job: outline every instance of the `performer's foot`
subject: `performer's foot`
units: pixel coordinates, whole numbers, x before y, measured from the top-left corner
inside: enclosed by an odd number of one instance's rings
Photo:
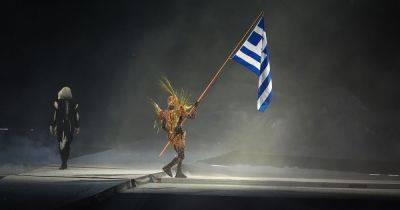
[[[59,170],[62,170],[67,169],[67,164],[62,164],[59,168]]]
[[[187,178],[187,176],[181,172],[177,172],[175,178]]]
[[[173,177],[171,169],[172,168],[167,166],[162,168],[163,170],[168,176]]]

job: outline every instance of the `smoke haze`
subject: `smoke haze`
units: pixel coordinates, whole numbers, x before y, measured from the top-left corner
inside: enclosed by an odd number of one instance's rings
[[[227,65],[222,76],[200,105],[197,119],[187,122],[189,150],[221,150],[221,153],[237,150],[261,152],[276,154],[344,158],[391,160],[400,158],[399,99],[400,87],[397,83],[399,62],[399,3],[395,1],[361,1],[357,0],[325,1],[312,0],[297,2],[283,0],[261,1],[180,1],[169,2],[147,2],[121,1],[117,2],[95,1],[78,5],[71,3],[25,3],[17,2],[9,6],[18,12],[8,17],[8,32],[0,63],[2,98],[0,117],[0,126],[47,129],[52,103],[62,85],[69,85],[81,108],[81,134],[78,138],[81,144],[106,147],[114,147],[145,141],[158,148],[165,139],[163,133],[157,135],[153,127],[154,114],[148,101],[151,97],[164,107],[167,95],[157,84],[161,76],[167,76],[177,88],[184,88],[191,92],[193,101],[200,94],[208,81],[260,10],[264,10],[268,41],[270,45],[274,96],[270,108],[264,113],[259,113],[256,108],[257,77],[232,61]]]

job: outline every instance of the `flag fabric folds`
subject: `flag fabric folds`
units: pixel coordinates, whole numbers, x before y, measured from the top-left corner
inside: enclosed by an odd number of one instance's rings
[[[256,25],[242,45],[238,50],[233,56],[232,59],[245,66],[249,70],[254,73],[258,76],[258,92],[257,109],[262,112],[266,110],[271,102],[272,96],[272,82],[270,69],[269,56],[269,52],[265,29],[264,24],[264,19],[265,18],[261,17]]]

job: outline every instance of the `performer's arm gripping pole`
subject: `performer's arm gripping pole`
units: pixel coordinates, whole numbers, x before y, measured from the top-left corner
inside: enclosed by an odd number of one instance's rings
[[[196,101],[198,104],[203,99],[208,92],[211,87],[217,80],[220,76],[222,72],[222,71],[228,62],[232,57],[233,54],[237,51],[239,46],[243,43],[245,39],[248,35],[251,29],[253,29],[255,25],[260,18],[263,14],[265,12],[261,11],[260,13],[247,30],[243,35],[239,42],[236,45],[226,58],[224,62],[217,71],[209,82],[208,84]],[[169,140],[160,153],[159,156],[160,157],[163,155],[170,144]],[[189,111],[189,115],[193,113],[196,107],[194,107]],[[184,118],[181,123],[180,126],[182,126],[184,122],[185,122],[187,118]]]

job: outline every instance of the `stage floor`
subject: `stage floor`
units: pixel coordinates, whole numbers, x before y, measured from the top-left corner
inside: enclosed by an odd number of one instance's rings
[[[382,203],[390,206],[399,205],[400,197],[400,178],[396,176],[333,171],[301,169],[297,168],[281,168],[239,165],[235,166],[209,165],[193,161],[187,161],[184,172],[188,175],[188,179],[177,179],[168,177],[160,171],[162,164],[168,160],[144,157],[137,153],[133,153],[125,150],[111,150],[72,159],[68,170],[59,170],[56,165],[47,166],[17,174],[6,176],[0,180],[0,194],[2,209],[117,209],[204,209],[204,205],[214,205],[220,209],[245,209],[249,205],[256,209],[261,209],[274,203],[275,207],[290,209],[294,206],[286,206],[288,202],[297,203],[296,209],[308,209],[308,202],[318,203],[315,209],[328,209],[336,205],[347,206],[346,200],[360,209],[376,209],[373,207],[382,207]]]
[[[169,178],[165,177],[154,179],[154,182],[119,191],[122,193],[156,193],[204,195],[250,197],[267,197],[279,195],[306,196],[338,196],[351,197],[376,196],[400,197],[400,181],[356,180],[330,179],[315,179],[293,178],[263,178],[241,177],[222,177],[218,178],[201,176],[184,179]]]
[[[117,168],[97,167],[77,167],[71,166],[66,170],[58,170],[58,166],[49,166],[40,168],[27,172],[16,175],[7,176],[0,180],[0,195],[2,199],[2,209],[6,206],[12,209],[51,209],[61,207],[98,194],[107,190],[121,185],[128,184],[130,180],[156,172],[157,171],[144,171]]]

